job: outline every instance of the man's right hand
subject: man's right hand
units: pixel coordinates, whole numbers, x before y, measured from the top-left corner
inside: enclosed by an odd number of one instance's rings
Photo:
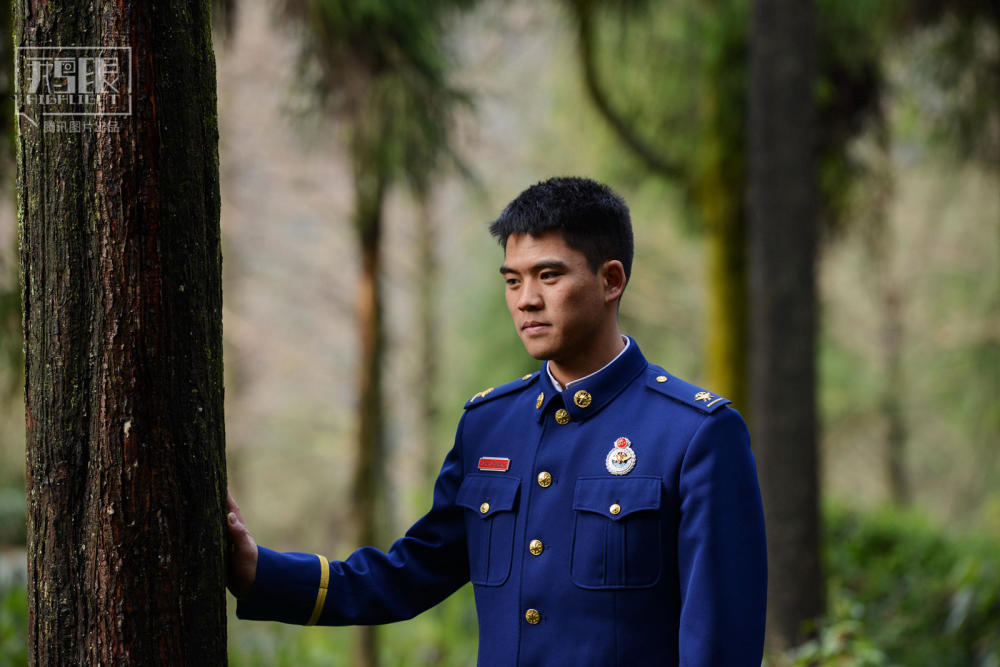
[[[255,580],[258,554],[258,547],[245,524],[238,505],[230,492],[228,492],[228,501],[229,511],[227,519],[228,533],[230,548],[230,556],[229,569],[227,575],[227,586],[232,594],[238,599],[247,597]]]

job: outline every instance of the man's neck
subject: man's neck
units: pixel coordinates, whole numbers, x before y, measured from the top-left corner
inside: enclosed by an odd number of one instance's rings
[[[553,377],[564,387],[576,380],[587,376],[603,368],[618,356],[626,346],[625,338],[616,329],[613,336],[596,348],[569,363],[549,360],[548,368]]]

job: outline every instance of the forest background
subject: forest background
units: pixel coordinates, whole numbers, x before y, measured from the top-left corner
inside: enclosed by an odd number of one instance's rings
[[[813,640],[774,660],[813,664],[1000,664],[1000,458],[1000,121],[1000,20],[971,12],[929,12],[930,18],[892,14],[893,3],[858,3],[844,16],[820,12],[823,47],[857,57],[842,78],[817,81],[818,98],[849,80],[859,113],[831,108],[852,124],[837,128],[842,159],[823,162],[823,188],[829,202],[820,244],[818,388],[827,613]],[[705,183],[658,168],[622,140],[590,90],[579,43],[581,3],[511,2],[481,2],[443,22],[449,86],[460,93],[451,109],[447,155],[412,170],[424,175],[387,188],[381,246],[385,328],[378,459],[373,468],[382,489],[373,541],[384,548],[428,508],[432,482],[467,397],[538,368],[515,336],[502,300],[501,251],[485,230],[502,206],[528,185],[555,174],[585,174],[610,184],[629,201],[638,242],[634,276],[622,305],[622,329],[639,340],[648,358],[716,392],[712,338],[724,324],[707,306],[720,277],[703,226]],[[230,484],[258,541],[273,548],[345,556],[353,549],[357,509],[351,475],[356,462],[359,352],[354,295],[362,268],[356,245],[351,155],[345,145],[346,119],[315,112],[315,72],[298,67],[309,32],[268,2],[244,2],[217,37],[223,247],[227,449]],[[600,26],[596,60],[618,112],[646,143],[690,166],[711,163],[710,138],[727,152],[726,128],[706,130],[707,107],[745,109],[738,82],[745,74],[731,31],[746,25],[745,4],[676,1],[596,13]],[[0,208],[0,372],[6,391],[0,421],[0,627],[0,663],[24,660],[24,407],[14,191],[9,185]],[[468,586],[439,608],[377,632],[381,665],[474,664],[477,629]],[[354,639],[350,629],[301,629],[231,620],[230,657],[234,664],[349,664]]]

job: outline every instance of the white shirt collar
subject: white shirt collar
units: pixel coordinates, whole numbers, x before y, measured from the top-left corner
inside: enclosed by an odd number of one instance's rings
[[[588,375],[569,382],[564,387],[556,380],[552,374],[548,363],[545,367],[551,382],[558,392],[562,392],[566,388],[583,381],[603,371],[616,361],[630,346],[630,339],[623,335],[622,338],[625,343],[624,347],[610,362],[600,369]]]

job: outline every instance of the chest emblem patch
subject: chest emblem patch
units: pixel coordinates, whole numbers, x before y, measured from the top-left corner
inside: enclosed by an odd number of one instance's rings
[[[631,447],[631,441],[627,438],[623,436],[618,438],[615,442],[613,447],[606,457],[606,467],[609,472],[614,475],[624,475],[630,472],[635,468],[636,462],[636,455],[634,451]]]
[[[481,457],[478,462],[478,469],[485,471],[495,471],[504,472],[508,471],[510,464],[510,458],[492,457]]]

